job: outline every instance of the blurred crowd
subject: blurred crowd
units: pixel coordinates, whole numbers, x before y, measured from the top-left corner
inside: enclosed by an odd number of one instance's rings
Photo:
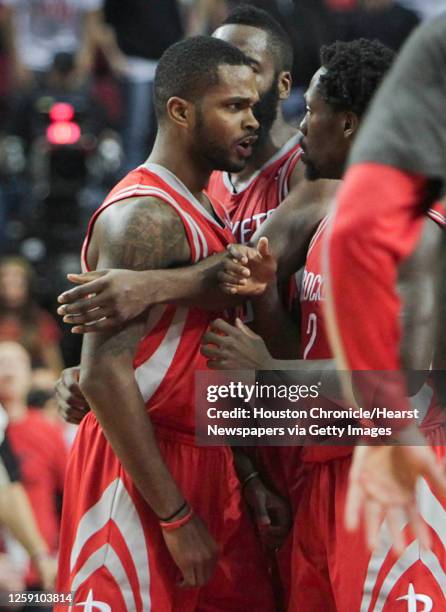
[[[88,219],[113,184],[130,169],[145,161],[157,129],[152,104],[152,85],[157,61],[167,47],[187,35],[212,32],[238,2],[233,0],[124,0],[0,0],[0,267],[0,570],[0,591],[50,587],[53,579],[64,468],[73,430],[58,417],[53,385],[64,365],[78,364],[80,341],[55,319],[56,296],[67,287],[66,273],[79,271],[79,252]],[[446,9],[445,0],[260,0],[249,2],[272,13],[291,35],[294,47],[293,93],[285,107],[287,120],[298,122],[303,110],[303,93],[319,64],[320,45],[362,37],[377,38],[397,51],[418,22]]]

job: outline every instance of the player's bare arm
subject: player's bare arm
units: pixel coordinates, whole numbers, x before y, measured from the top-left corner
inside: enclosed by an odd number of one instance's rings
[[[399,524],[401,513],[407,517],[416,536],[424,547],[429,546],[431,539],[423,521],[419,518],[415,496],[415,487],[419,476],[425,477],[439,494],[446,494],[446,477],[434,454],[415,425],[410,425],[399,434],[401,446],[358,447],[355,451],[350,477],[350,485],[346,508],[346,524],[352,530],[356,529],[362,515],[365,519],[367,539],[371,550],[376,546],[382,519],[386,515],[395,547],[398,552],[404,550],[405,542]],[[431,220],[427,218],[416,252],[399,268],[398,291],[403,302],[402,323],[404,331],[401,349],[401,359],[404,367],[408,370],[407,382],[409,394],[415,394],[424,382],[432,362],[434,342],[432,322],[435,318],[435,300],[439,278],[439,266],[438,249],[445,231]]]
[[[71,274],[68,279],[80,285],[62,294],[58,300],[65,305],[59,307],[58,313],[63,316],[64,322],[74,325],[72,329],[73,333],[85,333],[116,328],[158,304],[173,303],[178,305],[199,307],[206,310],[223,310],[240,303],[242,298],[232,295],[226,295],[220,291],[217,276],[223,265],[225,254],[216,254],[192,266],[167,270],[153,270],[135,271],[124,269],[105,269],[83,274]]]
[[[127,327],[114,332],[105,332],[87,335],[83,342],[81,365],[80,388],[103,429],[110,444],[146,501],[159,518],[169,517],[181,508],[185,499],[171,476],[160,454],[149,417],[135,379],[132,363],[136,347],[145,330],[145,318],[138,318]],[[185,232],[178,216],[165,204],[153,199],[134,199],[108,209],[101,214],[95,226],[89,251],[89,262],[92,267],[124,267],[139,270],[185,263],[190,255]],[[185,525],[173,531],[163,531],[167,547],[183,575],[185,584],[192,586],[204,584],[211,576],[216,559],[216,544],[199,518],[195,516]]]
[[[310,241],[320,222],[326,215],[338,189],[339,181],[327,180],[309,181],[301,179],[276,211],[262,224],[253,237],[249,245],[231,245],[223,269],[219,274],[223,292],[248,297],[262,294],[266,287],[264,277],[266,271],[256,264],[255,248],[263,236],[268,239],[271,254],[277,262],[277,274],[279,281],[287,280],[291,275],[304,266]]]
[[[221,310],[240,302],[234,296],[238,291],[228,291],[225,295],[219,290],[216,279],[218,273],[229,260],[222,254],[217,254],[195,265],[180,269],[135,271],[125,270],[100,270],[80,275],[69,274],[70,281],[79,283],[79,286],[62,294],[58,301],[63,304],[58,311],[66,323],[73,324],[73,333],[85,333],[114,328],[139,315],[151,306],[162,303],[175,303],[187,306],[198,306],[211,310]],[[337,186],[335,181],[319,181],[315,183],[300,180],[277,211],[262,227],[255,239],[265,236],[271,240],[274,252],[278,257],[280,265],[280,275],[284,278],[293,268],[297,269],[305,260],[306,249],[313,233],[325,213]]]
[[[261,538],[267,549],[276,550],[282,546],[292,526],[292,519],[291,510],[288,502],[273,491],[263,481],[251,459],[244,450],[234,447],[233,452],[235,466],[241,485],[243,496],[254,517]]]
[[[306,256],[311,239],[321,220],[325,217],[334,198],[339,185],[339,181],[327,180],[309,181],[304,179],[295,186],[273,215],[262,225],[252,239],[257,242],[262,235],[268,237],[271,250],[278,261],[279,278],[286,279],[305,264]]]
[[[402,323],[404,331],[401,350],[401,358],[404,369],[410,372],[407,378],[409,395],[415,394],[424,382],[433,360],[434,334],[434,328],[433,323],[436,319],[436,294],[440,279],[439,274],[440,260],[438,256],[438,251],[444,230],[436,223],[429,218],[425,221],[422,234],[416,250],[400,267],[398,281],[398,291],[403,304]]]

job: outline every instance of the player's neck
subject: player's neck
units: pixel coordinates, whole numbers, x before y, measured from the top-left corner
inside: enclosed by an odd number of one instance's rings
[[[239,183],[244,183],[270,160],[299,130],[289,124],[285,121],[280,111],[265,141],[255,150],[253,155],[246,166],[241,172],[231,175],[231,180],[235,186]]]
[[[174,146],[166,139],[158,135],[151,153],[146,163],[153,163],[158,164],[164,167],[174,174],[190,191],[197,198],[201,197],[201,193],[208,184],[210,176],[212,170],[206,165],[199,163],[180,146]]]

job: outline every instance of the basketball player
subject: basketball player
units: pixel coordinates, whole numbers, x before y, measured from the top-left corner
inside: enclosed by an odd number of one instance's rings
[[[376,610],[398,610],[406,599],[411,605],[423,594],[424,601],[441,602],[442,567],[446,567],[444,542],[434,540],[432,553],[420,553],[419,544],[412,536],[406,549],[396,516],[389,515],[390,525],[400,549],[398,557],[392,554],[388,542],[371,556],[368,547],[375,550],[382,518],[377,516],[367,542],[363,532],[353,535],[344,528],[343,518],[352,448],[324,445],[304,448],[303,459],[306,464],[306,482],[294,528],[292,596],[290,610]],[[323,49],[321,56],[323,68],[316,74],[306,95],[307,114],[302,124],[304,157],[308,178],[341,177],[350,147],[367,104],[390,63],[391,53],[378,43],[361,40],[351,43],[339,43]],[[262,340],[240,323],[236,329],[222,321],[214,322],[204,340],[211,344],[202,350],[212,360],[209,366],[230,369],[295,369],[307,374],[301,382],[308,384],[308,372],[314,369],[319,380],[323,368],[334,368],[326,327],[323,311],[326,293],[322,253],[323,238],[327,225],[326,218],[320,225],[310,245],[301,286],[301,360],[293,362],[273,360]],[[428,220],[416,255],[402,272],[400,289],[406,304],[406,368],[428,369],[432,358],[432,340],[429,322],[435,290],[435,268],[432,263],[441,235],[441,229]],[[424,480],[420,504],[425,522],[441,532],[446,504],[435,497]],[[422,425],[432,445],[444,445],[444,417],[433,401]],[[280,301],[267,293],[263,316],[278,318]],[[445,218],[437,209],[429,215],[444,228]],[[425,529],[418,521],[417,533],[421,541],[427,541]],[[272,282],[269,292],[277,294],[276,283]],[[313,368],[304,360],[315,360]],[[423,272],[427,267],[431,274]]]
[[[446,122],[444,112],[446,89],[444,74],[446,51],[446,15],[442,15],[417,29],[407,42],[378,95],[351,155],[343,189],[340,195],[328,244],[329,254],[329,329],[336,355],[341,368],[353,370],[398,370],[400,366],[399,354],[400,330],[395,282],[398,265],[413,251],[420,234],[424,212],[438,191],[444,192],[446,173]],[[432,471],[432,456],[427,448],[413,443],[418,434],[407,427],[399,434],[410,446],[386,447],[361,447],[356,450],[351,479],[348,514],[352,526],[357,525],[361,512],[368,518],[387,512],[391,504],[410,518],[414,515],[414,488],[418,476]],[[404,379],[396,380],[393,398],[404,408],[405,387]],[[367,303],[367,310],[354,306],[361,303]],[[444,345],[442,354],[438,355],[444,364]],[[385,491],[393,491],[393,496],[386,495]],[[444,332],[438,334],[438,341],[444,336]]]
[[[274,609],[267,575],[261,564],[261,555],[251,524],[244,511],[229,448],[197,448],[193,442],[194,371],[203,366],[199,343],[212,315],[201,310],[170,306],[153,309],[148,319],[143,316],[119,331],[86,335],[82,351],[80,387],[92,409],[82,422],[70,457],[64,497],[58,591],[75,591],[76,604],[110,610],[219,610]],[[183,265],[224,249],[233,238],[217,202],[212,202],[203,192],[212,170],[241,171],[251,153],[258,125],[251,110],[258,99],[254,75],[248,59],[239,50],[222,41],[199,36],[173,45],[160,60],[155,77],[155,104],[160,128],[149,160],[126,177],[113,190],[91,220],[82,253],[83,269],[119,266],[137,270]]]
[[[311,182],[304,180],[298,131],[284,122],[281,104],[288,97],[291,83],[292,46],[286,34],[278,23],[267,13],[252,6],[245,6],[235,10],[215,32],[213,36],[235,45],[248,55],[254,70],[260,98],[253,111],[260,125],[258,139],[253,146],[253,153],[242,172],[236,173],[213,172],[207,192],[221,203],[229,215],[233,231],[241,242],[251,239],[253,232],[257,231],[255,241],[266,225],[270,243],[281,262],[284,283],[294,268],[303,265],[307,246],[312,234],[323,216],[334,189],[328,181]],[[87,332],[113,328],[133,318],[154,304],[169,302],[202,306],[213,309],[233,303],[218,290],[215,272],[221,259],[211,258],[193,267],[166,271],[131,272],[119,270],[71,276],[78,281],[95,280],[64,294],[60,313],[65,315],[64,321],[75,325],[73,331]],[[70,420],[78,423],[88,407],[80,396],[76,383],[77,370],[66,370],[58,387],[59,401]],[[279,204],[289,211],[285,223],[275,223],[272,213]],[[302,247],[291,252],[283,248],[284,236],[291,236],[295,247],[297,234]],[[287,494],[279,473],[272,479],[282,495]],[[240,475],[242,480],[254,471],[247,465]],[[258,512],[265,528],[265,507],[258,507]],[[253,478],[245,492],[250,492],[259,482]],[[265,499],[265,489],[256,499]],[[286,532],[286,525],[282,525],[282,539]],[[269,449],[269,454],[276,454],[276,449]],[[282,463],[275,459],[274,464]]]
[[[265,232],[276,255],[280,261],[284,278],[305,261],[306,250],[312,235],[325,213],[327,205],[335,191],[332,181],[311,182],[304,179],[304,169],[300,161],[301,151],[298,132],[283,120],[281,102],[288,97],[291,85],[290,74],[292,59],[291,43],[280,25],[266,12],[251,6],[235,9],[213,35],[238,47],[250,57],[260,98],[254,109],[255,115],[260,125],[258,141],[253,144],[253,154],[241,173],[214,172],[211,177],[207,192],[222,203],[230,218],[234,234],[242,242],[248,242],[257,230],[254,242]],[[178,302],[196,305],[206,297],[205,307],[214,308],[227,304],[227,300],[217,288],[215,272],[224,257],[217,257],[190,268],[158,272],[152,270],[140,273],[113,270],[83,275],[70,275],[70,279],[84,284],[63,294],[59,300],[65,305],[58,308],[65,322],[74,325],[73,332],[85,333],[114,328],[135,317],[151,306],[161,303]],[[292,261],[288,251],[283,246],[283,237],[300,235],[301,248],[293,250]],[[287,209],[286,223],[275,223],[271,214],[279,204]],[[268,217],[267,230],[259,230]]]

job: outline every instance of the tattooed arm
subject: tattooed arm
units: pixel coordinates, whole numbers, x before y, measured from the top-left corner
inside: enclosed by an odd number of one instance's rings
[[[132,363],[137,344],[144,333],[144,321],[140,318],[115,332],[103,332],[85,336],[82,350],[80,387],[97,418],[111,446],[147,503],[159,517],[169,517],[183,505],[184,498],[163,460],[159,451],[151,423],[135,379]],[[99,217],[94,228],[89,254],[89,262],[95,267],[122,267],[137,270],[183,264],[189,260],[190,253],[183,225],[176,213],[167,204],[151,198],[129,200],[108,208]],[[167,547],[183,575],[185,583],[191,586],[204,584],[210,578],[216,559],[216,545],[203,523],[195,515],[190,522],[175,531],[163,532]]]

